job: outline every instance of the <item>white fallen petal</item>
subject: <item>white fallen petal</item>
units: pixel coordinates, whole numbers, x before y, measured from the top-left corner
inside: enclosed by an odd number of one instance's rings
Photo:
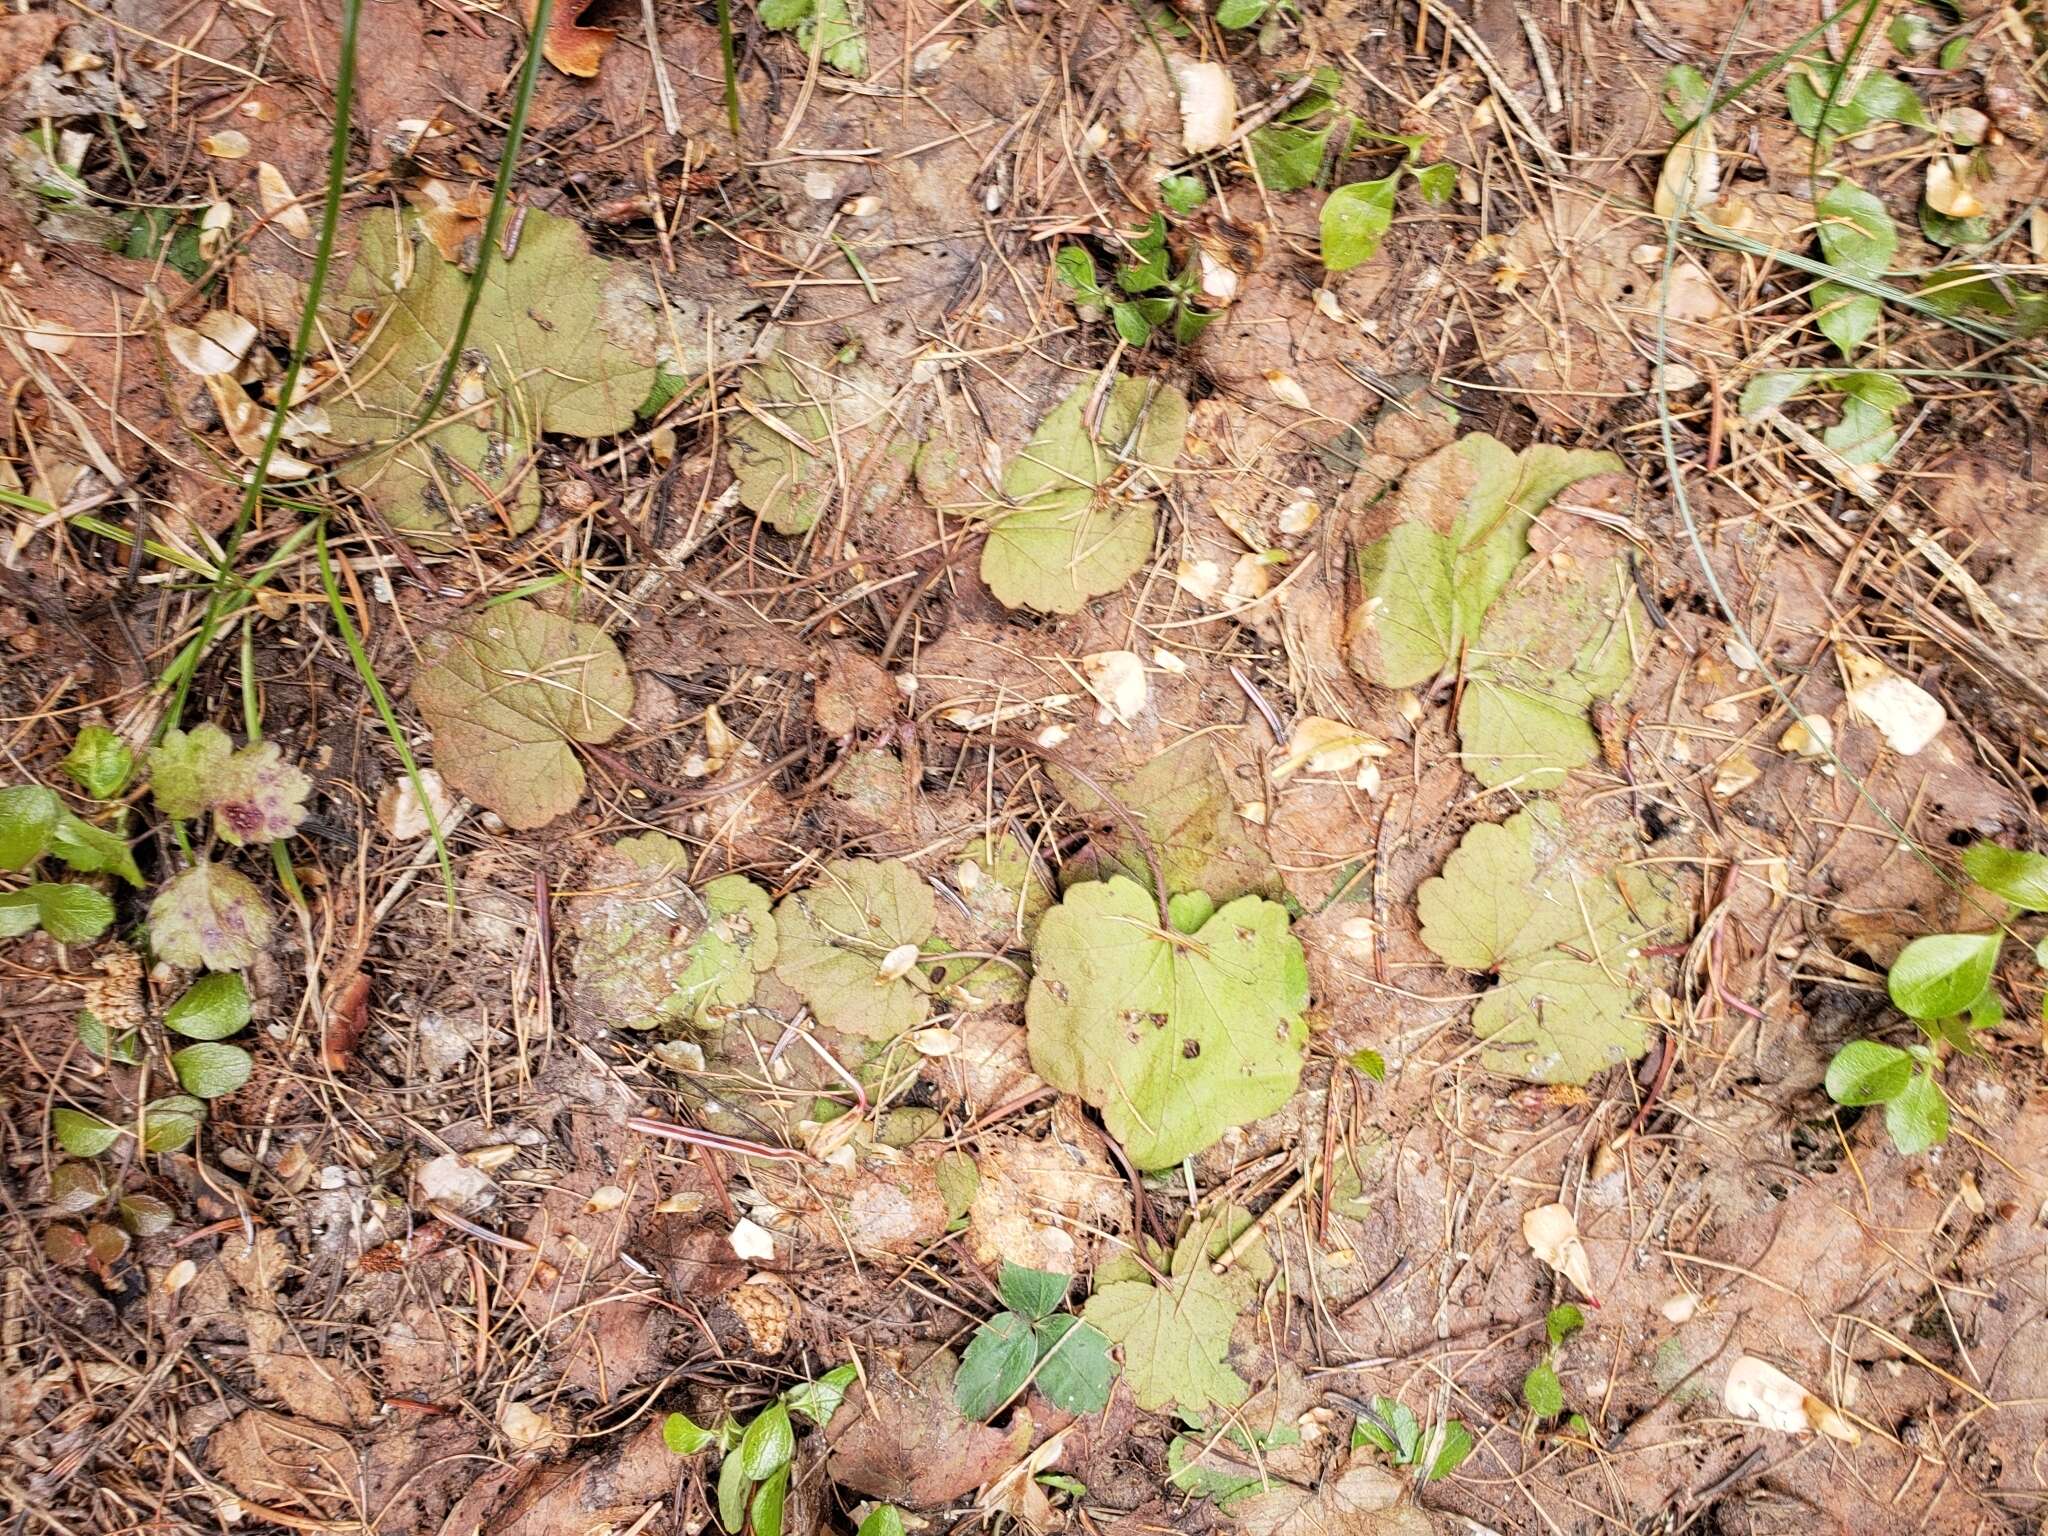
[[[923,1056],[946,1056],[954,1054],[959,1049],[960,1041],[958,1034],[947,1028],[934,1026],[912,1031],[909,1036],[912,1045]]]
[[[729,1237],[730,1245],[738,1258],[751,1261],[772,1261],[776,1255],[773,1235],[749,1218],[741,1218],[734,1226]]]
[[[1723,1405],[1729,1412],[1775,1431],[1798,1435],[1816,1430],[1849,1444],[1860,1443],[1861,1433],[1830,1405],[1808,1391],[1805,1387],[1770,1363],[1746,1354],[1734,1361],[1723,1387]]]
[[[1236,90],[1228,69],[1219,62],[1173,60],[1173,70],[1179,92],[1183,126],[1182,143],[1188,154],[1200,154],[1226,143],[1234,129],[1237,112]]]
[[[1283,403],[1303,411],[1313,411],[1313,406],[1305,391],[1298,381],[1283,371],[1274,370],[1266,372],[1264,376],[1274,396]]]
[[[1584,1297],[1592,1298],[1591,1262],[1580,1240],[1575,1217],[1568,1207],[1559,1202],[1527,1211],[1523,1218],[1523,1235],[1531,1250],[1538,1258],[1564,1276]]]
[[[892,982],[908,974],[917,961],[920,951],[918,945],[906,943],[895,947],[882,959],[877,971],[877,983]]]
[[[260,202],[264,213],[276,226],[295,238],[302,239],[311,238],[312,228],[308,214],[298,201],[296,194],[277,167],[267,161],[261,161],[256,168]]]
[[[1101,706],[1097,716],[1098,723],[1128,725],[1143,711],[1149,697],[1149,684],[1143,661],[1137,654],[1124,649],[1086,654],[1078,660],[1090,691]]]
[[[1849,683],[1847,698],[1852,711],[1878,730],[1891,748],[1904,756],[1915,756],[1931,742],[1946,722],[1945,708],[1934,697],[1875,658],[1844,651],[1843,664]]]
[[[1296,724],[1285,752],[1272,770],[1275,780],[1283,779],[1304,768],[1317,773],[1346,773],[1370,758],[1385,756],[1389,750],[1379,739],[1339,721],[1319,716],[1306,716]]]

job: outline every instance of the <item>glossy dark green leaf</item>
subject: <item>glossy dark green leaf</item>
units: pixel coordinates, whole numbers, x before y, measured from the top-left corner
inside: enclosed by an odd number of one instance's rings
[[[761,1481],[788,1464],[794,1452],[795,1434],[790,1412],[786,1404],[778,1400],[765,1407],[746,1428],[736,1453],[748,1479]]]
[[[1005,1261],[1001,1266],[997,1289],[1008,1308],[1034,1322],[1047,1317],[1064,1303],[1072,1282],[1070,1276],[1027,1268]]]
[[[961,1359],[955,1382],[955,1399],[962,1414],[970,1420],[985,1421],[1026,1384],[1037,1358],[1038,1344],[1030,1321],[1014,1312],[997,1313],[977,1329]]]
[[[253,1061],[248,1052],[238,1046],[220,1042],[204,1042],[180,1049],[172,1055],[172,1065],[180,1084],[188,1094],[202,1100],[220,1098],[239,1090],[248,1080],[253,1070]]]

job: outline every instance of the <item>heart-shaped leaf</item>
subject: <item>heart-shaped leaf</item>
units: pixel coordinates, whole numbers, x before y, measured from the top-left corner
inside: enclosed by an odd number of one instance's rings
[[[1157,382],[1120,376],[1100,400],[1099,417],[1091,426],[1085,417],[1097,393],[1093,384],[1079,386],[1042,420],[1032,439],[1009,463],[1000,482],[1006,505],[992,510],[981,562],[982,579],[1006,606],[1050,613],[1074,613],[1090,598],[1116,590],[1145,562],[1154,544],[1155,512],[1145,492],[1160,482],[1182,452],[1189,407],[1178,391]]]
[[[1028,1042],[1034,1069],[1050,1083],[1093,1104],[1139,1169],[1166,1168],[1210,1145],[1228,1129],[1275,1111],[1291,1096],[1299,1080],[1307,1031],[1302,1017],[1309,993],[1305,959],[1283,906],[1256,896],[1241,897],[1218,909],[1200,894],[1175,898],[1175,931],[1162,930],[1153,895],[1123,876],[1073,886],[1042,921],[1034,947],[1035,972],[1027,1001]]]
[[[890,956],[905,946],[921,946],[932,933],[935,915],[933,891],[900,861],[838,860],[824,865],[808,888],[787,895],[775,910],[778,943],[777,976],[803,996],[824,1027],[872,1039],[891,1039],[924,1023],[931,1002],[916,968],[891,973]]]
[[[478,612],[431,636],[421,645],[422,669],[414,687],[414,699],[435,735],[435,763],[447,783],[497,812],[511,828],[536,828],[573,808],[582,795],[586,778],[570,742],[603,743],[624,727],[633,701],[633,683],[616,645],[595,625],[567,620],[520,598]]]
[[[1640,1056],[1646,1047],[1641,1000],[1665,964],[1645,956],[1642,949],[1662,936],[1675,911],[1665,882],[1629,861],[1621,848],[1605,849],[1589,815],[1566,817],[1551,803],[1539,803],[1503,822],[1472,827],[1436,878],[1424,882],[1416,896],[1424,943],[1453,967],[1499,977],[1473,1010],[1472,1031],[1493,1046],[1481,1058],[1489,1069],[1544,1083],[1582,1083],[1602,1070]]]
[[[370,215],[356,229],[356,257],[344,299],[351,312],[367,312],[367,342],[349,367],[345,385],[322,394],[332,439],[377,447],[342,461],[338,478],[364,493],[402,532],[437,534],[481,528],[523,533],[539,515],[540,489],[532,464],[541,432],[600,438],[629,428],[655,380],[664,326],[659,297],[645,271],[593,255],[576,221],[530,208],[522,211],[513,255],[493,260],[465,343],[464,359],[436,427],[412,436],[414,422],[458,328],[469,288],[468,273],[440,253],[413,216]]]

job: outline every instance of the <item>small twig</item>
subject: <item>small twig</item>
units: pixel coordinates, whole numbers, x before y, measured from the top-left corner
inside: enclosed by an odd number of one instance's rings
[[[807,1153],[794,1148],[782,1148],[638,1115],[627,1118],[628,1128],[642,1133],[741,1156],[755,1157],[775,1161],[815,1164],[817,1160]]]
[[[1250,1248],[1262,1238],[1267,1227],[1300,1199],[1314,1181],[1323,1163],[1319,1155],[1290,1187],[1243,1229],[1211,1264],[1212,1273],[1222,1276]]]

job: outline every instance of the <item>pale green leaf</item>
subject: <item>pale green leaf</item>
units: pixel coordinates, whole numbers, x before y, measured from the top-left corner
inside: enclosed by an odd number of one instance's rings
[[[190,1144],[205,1116],[205,1106],[199,1099],[179,1093],[153,1101],[144,1108],[143,1147],[150,1152],[175,1152]]]
[[[127,839],[65,812],[51,830],[50,850],[72,870],[83,873],[113,873],[132,886],[140,887],[144,883]]]
[[[1423,884],[1416,897],[1424,942],[1451,967],[1499,978],[1475,1006],[1471,1027],[1491,1048],[1481,1058],[1489,1069],[1545,1083],[1583,1083],[1598,1072],[1640,1056],[1646,1047],[1641,999],[1657,977],[1657,963],[1641,952],[1664,935],[1675,909],[1662,878],[1632,864],[1619,836],[1606,836],[1584,815],[1566,819],[1555,806],[1541,802],[1503,822],[1474,826],[1446,862],[1442,875]]]
[[[215,1041],[224,1039],[246,1026],[251,1019],[251,1004],[246,985],[240,975],[234,972],[221,972],[202,977],[167,1009],[164,1018],[165,1028],[194,1040]]]
[[[2001,943],[1998,933],[1970,934],[1951,933],[1927,936],[1910,942],[1893,962],[1886,978],[1892,1003],[1908,1016],[1920,1020],[1936,1020],[1968,1011],[1989,985]]]
[[[837,486],[828,410],[779,355],[768,362],[742,370],[740,396],[743,403],[727,428],[728,460],[739,483],[741,502],[779,532],[799,535],[814,526]]]
[[[905,1525],[901,1514],[894,1505],[882,1504],[877,1506],[864,1518],[855,1536],[905,1536]]]
[[[1885,1122],[1887,1130],[1899,1152],[1908,1156],[1916,1155],[1946,1141],[1950,1125],[1950,1109],[1943,1090],[1930,1073],[1923,1071],[1915,1074],[1905,1088],[1885,1105]]]
[[[250,965],[271,937],[273,916],[259,888],[244,875],[217,863],[203,861],[173,877],[152,900],[147,917],[151,944],[158,958],[189,969],[238,970]]]
[[[86,1158],[98,1156],[112,1146],[123,1133],[123,1128],[83,1111],[60,1107],[52,1111],[52,1127],[55,1138],[61,1148],[72,1156]]]
[[[1850,1107],[1889,1102],[1905,1090],[1913,1070],[1912,1057],[1902,1049],[1871,1040],[1855,1040],[1843,1046],[1830,1061],[1824,1081],[1827,1094],[1836,1102]]]
[[[849,1363],[834,1368],[815,1379],[801,1384],[785,1393],[783,1399],[793,1413],[803,1415],[821,1426],[828,1422],[843,1401],[849,1388],[859,1378],[855,1364]]]
[[[193,1097],[203,1100],[218,1098],[235,1092],[247,1082],[253,1070],[253,1062],[248,1052],[239,1046],[217,1041],[189,1045],[173,1053],[171,1060],[180,1085]]]
[[[719,1439],[718,1432],[701,1427],[683,1413],[673,1411],[663,1419],[663,1437],[666,1448],[678,1455],[691,1455],[717,1444]]]
[[[85,943],[99,937],[113,922],[114,910],[111,900],[103,893],[88,886],[39,881],[23,889],[0,895],[0,937],[15,936],[32,931],[38,927],[62,943]]]
[[[536,828],[573,808],[582,795],[586,775],[570,742],[602,743],[625,727],[635,690],[620,651],[598,626],[564,619],[521,598],[477,611],[428,636],[421,646],[421,668],[413,688],[413,699],[434,733],[436,766],[451,786],[497,812],[510,827]]]
[[[1053,902],[1053,893],[1028,852],[1012,833],[1004,832],[991,837],[975,837],[962,851],[954,872],[954,886],[976,922],[978,932],[997,949],[1030,942],[1043,915]]]
[[[1278,898],[1285,889],[1270,854],[1248,823],[1237,814],[1237,800],[1213,742],[1193,737],[1168,748],[1125,776],[1090,774],[1143,827],[1171,893],[1200,891],[1221,902],[1252,893]],[[1076,813],[1107,828],[1082,854],[1067,861],[1061,874],[1068,883],[1120,872],[1149,889],[1153,878],[1146,858],[1121,817],[1097,793],[1094,787],[1055,765],[1051,776]]]
[[[1372,681],[1388,687],[1409,687],[1428,681],[1456,660],[1463,643],[1477,636],[1482,619],[1528,552],[1527,530],[1534,517],[1564,488],[1579,480],[1621,469],[1613,455],[1537,445],[1518,455],[1485,433],[1467,435],[1411,468],[1373,520],[1388,531],[1361,551],[1359,563],[1366,608],[1358,615],[1362,669]]]
[[[1210,1145],[1228,1129],[1271,1113],[1286,1102],[1298,1084],[1306,1038],[1307,969],[1284,906],[1252,895],[1224,905],[1187,936],[1161,932],[1154,895],[1122,876],[1074,886],[1042,922],[1034,949],[1035,972],[1027,1001],[1028,1038],[1034,1069],[1049,1082],[1092,1103],[1135,1164],[1143,1170],[1170,1166]]]
[[[717,1486],[718,1517],[720,1524],[729,1534],[742,1531],[746,1519],[748,1499],[754,1483],[747,1473],[739,1453],[735,1451],[727,1455],[721,1466]]]
[[[1000,485],[1006,504],[991,510],[981,562],[981,577],[1005,606],[1051,613],[1075,613],[1090,598],[1116,590],[1147,560],[1153,545],[1156,511],[1145,493],[1162,482],[1182,450],[1189,408],[1180,392],[1154,381],[1119,376],[1102,399],[1099,418],[1092,433],[1083,420],[1096,386],[1081,384],[1043,419],[1030,442],[1008,462]]]
[[[49,851],[52,832],[64,813],[62,803],[53,791],[41,785],[24,784],[0,788],[0,870],[22,870]]]
[[[1374,256],[1391,224],[1400,177],[1398,172],[1385,178],[1338,187],[1327,197],[1320,212],[1320,252],[1325,267],[1332,273],[1346,271],[1361,264]]]
[[[158,812],[179,821],[200,818],[212,803],[213,790],[234,751],[231,737],[218,726],[205,722],[189,732],[171,728],[150,751],[147,761],[151,795]]]
[[[1122,1348],[1125,1378],[1140,1409],[1153,1413],[1172,1405],[1185,1415],[1204,1416],[1213,1407],[1232,1408],[1246,1399],[1248,1386],[1228,1364],[1229,1341],[1244,1293],[1234,1281],[1234,1273],[1218,1276],[1211,1270],[1209,1233],[1197,1228],[1177,1244],[1164,1286],[1156,1286],[1148,1279],[1118,1279],[1101,1284],[1082,1310],[1081,1319]]]
[[[1624,689],[1633,674],[1637,650],[1649,633],[1624,552],[1617,550],[1533,563],[1492,606],[1464,657],[1465,681],[1456,717],[1464,766],[1485,786],[1536,790],[1560,787],[1568,771],[1594,759],[1599,744],[1587,717],[1591,705]],[[1593,542],[1594,530],[1577,530]]]
[[[936,913],[931,888],[900,861],[837,860],[824,865],[807,888],[785,896],[775,911],[778,946],[776,974],[803,997],[824,1027],[874,1040],[893,1038],[924,1023],[931,1004],[917,969],[885,977],[883,963],[902,946],[920,946],[931,934]]]
[[[116,798],[126,786],[133,770],[133,753],[125,741],[107,727],[95,724],[82,728],[62,764],[65,771],[93,799],[106,800]]]
[[[576,937],[574,963],[579,1004],[612,1027],[646,1029],[670,1019],[709,1025],[752,1000],[759,975],[773,967],[777,952],[777,933],[769,894],[744,876],[715,877],[699,891],[687,884],[688,850],[663,833],[625,837],[591,858],[581,892],[568,905],[568,925]]]
[[[442,257],[411,215],[370,214],[356,228],[356,257],[343,298],[350,312],[370,310],[369,339],[348,369],[346,384],[321,395],[335,441],[377,447],[342,461],[338,478],[366,495],[401,532],[435,535],[483,530],[523,533],[540,512],[540,488],[532,462],[544,431],[593,438],[628,430],[651,390],[666,333],[659,296],[644,270],[594,256],[576,220],[530,208],[523,210],[513,255],[493,258],[465,344],[463,365],[441,409],[443,423],[399,447],[387,447],[409,434],[457,330],[470,274]],[[468,405],[472,390],[483,399],[481,411]]]
[[[2025,911],[2034,912],[2048,911],[2048,856],[2037,852],[2013,850],[1988,842],[1979,842],[1966,850],[1962,857],[1964,872],[1980,886]]]

